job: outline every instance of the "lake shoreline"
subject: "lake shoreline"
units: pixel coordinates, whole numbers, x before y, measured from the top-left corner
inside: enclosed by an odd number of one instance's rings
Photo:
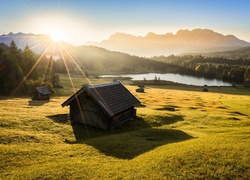
[[[135,86],[144,85],[145,89],[146,94],[147,93],[147,89],[154,88],[174,90],[189,91],[191,91],[202,92],[207,93],[203,91],[204,86],[190,85],[172,82],[170,81],[162,81],[164,80],[157,81],[151,80],[141,81],[135,80],[137,81],[131,81],[133,82],[129,85]],[[250,90],[247,88],[242,87],[238,86],[237,87],[229,86],[207,86],[208,90],[207,92],[218,93],[226,94],[245,95],[250,95]]]
[[[222,79],[208,79],[203,77],[199,77],[187,75],[178,74],[174,73],[147,73],[143,74],[119,74],[107,75],[101,75],[98,77],[103,78],[112,78],[115,80],[127,80],[131,79],[133,81],[141,81],[139,80],[146,81],[166,81],[181,84],[191,85],[198,86],[202,86],[206,85],[211,86],[232,86],[233,84],[229,82],[221,80]]]

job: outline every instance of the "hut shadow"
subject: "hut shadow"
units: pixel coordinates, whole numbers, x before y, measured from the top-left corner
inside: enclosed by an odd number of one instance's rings
[[[69,115],[67,114],[56,114],[58,115],[45,116],[47,117],[54,121],[55,122],[61,123],[65,124],[69,122]]]
[[[141,117],[137,117],[136,120],[126,123],[114,129],[110,132],[108,132],[91,127],[80,124],[72,124],[72,128],[75,136],[76,141],[64,141],[70,144],[80,143],[87,144],[92,146],[105,155],[110,156],[121,159],[132,159],[155,148],[171,143],[174,143],[187,140],[193,138],[193,137],[180,130],[168,129],[159,129],[151,126],[153,125],[149,123],[148,124],[147,120]],[[178,118],[174,117],[176,123]],[[181,118],[178,119],[181,120]]]
[[[104,137],[112,135],[117,135],[137,130],[143,128],[149,128],[150,126],[149,124],[142,120],[144,119],[137,117],[136,120],[129,121],[122,124],[111,130],[110,132],[90,126],[81,123],[75,122],[71,122],[72,129],[75,137],[75,141],[70,141],[66,140],[68,144],[69,143],[72,144],[81,143],[85,143],[85,141],[91,139],[99,137]]]
[[[29,100],[28,102],[29,106],[43,106],[45,104],[50,102],[50,100]]]
[[[193,138],[193,137],[180,130],[164,129],[149,128],[145,129],[128,133],[124,133],[117,135],[111,135],[103,137],[91,139],[86,140],[85,143],[94,147],[107,156],[110,156],[121,159],[132,159],[140,155],[156,148],[167,144],[181,142]]]

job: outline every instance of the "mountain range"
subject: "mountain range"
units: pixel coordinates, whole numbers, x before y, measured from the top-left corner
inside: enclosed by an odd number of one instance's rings
[[[14,40],[18,48],[24,50],[25,46],[28,45],[33,52],[37,54],[40,54],[46,51],[46,53],[50,54],[54,51],[57,55],[59,52],[58,46],[57,46],[51,39],[49,35],[37,34],[28,33],[28,34],[20,32],[15,34],[11,32],[10,33],[6,35],[4,34],[0,36],[0,43],[3,43],[7,45],[10,45],[11,41]],[[70,44],[62,41],[61,43],[63,46],[69,48],[74,46]]]
[[[238,39],[238,38],[232,35],[223,35],[208,29],[196,29],[192,30],[179,30],[176,34],[168,33],[162,35],[151,32],[144,37],[140,36],[135,36],[130,34],[120,33],[116,33],[112,35],[106,40],[99,42],[89,42],[85,45],[98,46],[107,49],[111,51],[123,52],[132,55],[143,57],[158,56],[163,55],[167,56],[171,54],[177,55],[187,53],[205,53],[214,52],[229,51],[238,49],[244,47],[250,47],[250,43],[246,41]],[[0,36],[0,43],[4,43],[8,46],[13,39],[19,48],[24,49],[26,45],[29,45],[33,52],[40,54],[46,50],[48,55],[54,52],[56,54],[60,54],[58,44],[59,44],[67,49],[78,48],[68,43],[63,41],[59,43],[54,43],[48,35],[38,35],[30,33],[29,34],[21,33],[21,32],[16,34],[12,33],[6,34]]]
[[[130,34],[120,33],[116,33],[110,36],[109,39],[99,42],[88,42],[87,45],[92,45],[102,47],[110,50],[128,53],[132,55],[144,56],[167,55],[173,54],[190,53],[199,53],[219,51],[225,51],[237,49],[242,47],[246,47],[250,46],[250,43],[239,39],[232,35],[226,35],[226,36],[208,29],[195,29],[191,31],[187,30],[179,30],[175,35],[171,33],[164,34],[162,35],[151,32],[144,37],[140,36],[135,36]]]
[[[61,67],[61,72],[66,72],[64,61],[60,57],[64,57],[67,62],[67,65],[71,72],[78,73],[78,74],[87,71],[96,74],[104,74],[135,73],[158,72],[170,72],[175,71],[176,67],[168,65],[162,62],[158,62],[145,58],[131,55],[128,53],[118,52],[95,46],[74,46],[64,42],[56,43],[52,41],[48,35],[39,35],[19,33],[16,34],[10,33],[7,35],[0,35],[0,43],[10,44],[11,40],[14,40],[19,48],[24,49],[27,44],[35,53],[40,54],[46,49],[45,55],[54,51],[58,56],[56,60],[54,55],[58,67]],[[250,55],[250,48],[249,43],[238,39],[233,36],[224,36],[217,33],[217,34],[210,31],[211,35],[215,38],[220,37],[225,40],[221,42],[217,40],[224,49],[233,49],[239,47],[244,47],[233,51],[218,52],[218,49],[212,53],[202,53],[202,55],[207,56],[225,57],[234,59],[239,58],[249,59]],[[160,50],[158,54],[155,52],[162,38],[156,40],[152,37],[160,37],[150,32],[152,38],[152,42],[148,40],[148,43],[155,43],[148,52],[155,56],[159,56]],[[205,46],[204,37],[200,35],[201,36],[200,41],[192,44],[198,46],[199,44]],[[177,48],[186,47],[188,44],[179,44],[177,47],[177,42],[175,42],[176,48],[172,50],[180,50]],[[135,44],[132,44],[135,49],[133,50],[138,50],[142,47],[140,46],[135,47]],[[58,44],[63,46],[68,50],[61,49],[60,51]],[[212,41],[210,36],[210,41],[207,42],[207,46],[211,46]],[[123,37],[137,38],[131,35],[126,35]],[[177,35],[170,34],[166,35],[173,38]],[[189,37],[189,42],[194,42],[193,38]],[[234,40],[232,44],[230,47],[228,43]],[[188,37],[184,34],[182,40]],[[206,35],[207,30],[199,32],[204,32]],[[191,32],[185,31],[188,35]],[[223,42],[229,42],[224,45]],[[52,47],[47,49],[50,45]],[[161,50],[162,46],[158,48]],[[115,39],[118,37],[112,37]],[[128,43],[131,43],[131,39]]]

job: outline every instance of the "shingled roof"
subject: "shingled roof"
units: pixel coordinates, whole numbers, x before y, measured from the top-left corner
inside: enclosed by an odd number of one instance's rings
[[[70,105],[70,103],[86,90],[90,96],[94,99],[99,106],[107,112],[110,117],[127,109],[134,106],[135,105],[140,103],[140,102],[122,83],[118,82],[114,82],[114,83],[100,85],[92,86],[85,86],[83,87],[78,91],[74,94],[62,104],[62,107]]]
[[[49,89],[47,88],[49,87],[44,86],[46,87],[37,87],[35,88],[37,92],[38,92],[42,95],[50,95],[51,93]]]

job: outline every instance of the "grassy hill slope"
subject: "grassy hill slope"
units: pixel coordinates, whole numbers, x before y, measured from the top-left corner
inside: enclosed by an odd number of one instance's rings
[[[212,88],[209,92],[190,91],[171,89],[164,87],[146,87],[145,93],[135,93],[137,86],[126,86],[143,104],[137,108],[138,117],[134,120],[117,128],[110,132],[104,131],[78,124],[71,125],[68,116],[69,109],[60,106],[69,96],[55,96],[48,102],[33,102],[26,98],[0,98],[0,151],[1,155],[0,162],[0,179],[168,179],[248,179],[250,175],[250,139],[249,128],[250,124],[249,117],[250,99],[249,92],[233,89],[238,95],[215,93]],[[64,87],[70,90],[69,83],[64,79]]]
[[[128,54],[119,52],[110,51],[102,48],[91,46],[78,46],[80,47],[75,47],[68,50],[64,54],[67,60],[71,60],[72,67],[74,67],[74,71],[77,72],[79,71],[76,65],[77,63],[84,73],[85,69],[90,72],[101,74],[120,73],[132,73],[151,72],[155,72],[153,71],[159,72],[166,71],[167,66],[163,63],[136,56],[132,56]]]

